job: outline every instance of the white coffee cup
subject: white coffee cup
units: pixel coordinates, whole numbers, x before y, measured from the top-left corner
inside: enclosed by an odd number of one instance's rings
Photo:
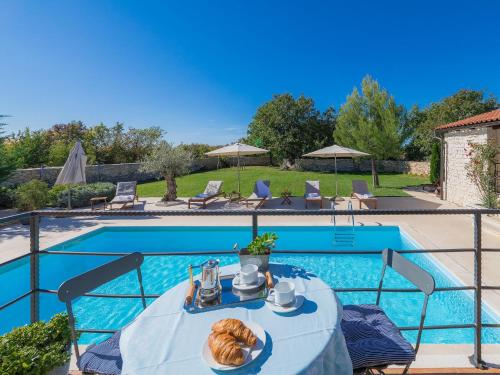
[[[269,290],[268,299],[278,305],[283,306],[288,305],[294,302],[295,298],[295,286],[292,282],[284,281],[285,282],[280,282],[276,284],[274,288]]]
[[[242,284],[253,284],[257,283],[258,279],[258,266],[253,264],[247,264],[242,266],[240,272],[238,273],[239,279],[239,283]]]

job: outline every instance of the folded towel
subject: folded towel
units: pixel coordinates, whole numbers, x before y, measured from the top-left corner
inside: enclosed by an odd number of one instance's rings
[[[373,194],[371,193],[366,193],[368,194],[364,194],[361,196],[365,199],[372,198],[373,196]]]
[[[203,193],[199,193],[201,194],[197,194],[196,197],[199,198],[206,198],[210,195]]]
[[[270,196],[270,192],[269,188],[263,181],[259,180],[256,183],[256,195],[260,198],[266,198]]]
[[[321,196],[320,194],[316,193],[309,193],[305,196],[308,198],[320,198]]]

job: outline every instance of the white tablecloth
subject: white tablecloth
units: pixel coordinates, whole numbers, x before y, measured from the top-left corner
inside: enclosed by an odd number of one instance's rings
[[[276,281],[291,280],[296,284],[296,292],[305,296],[306,300],[300,309],[293,313],[285,315],[278,315],[270,310],[263,301],[253,302],[240,306],[194,314],[184,312],[183,305],[188,283],[184,282],[169,290],[155,301],[121,332],[120,347],[123,360],[122,374],[214,374],[213,370],[208,367],[201,357],[202,346],[210,332],[212,323],[224,318],[237,318],[244,321],[252,321],[261,325],[267,333],[266,345],[260,356],[253,362],[239,369],[227,373],[233,375],[258,373],[278,375],[283,374],[352,374],[352,366],[340,325],[342,306],[329,286],[313,274],[307,272],[301,268],[271,263],[270,269]],[[222,274],[233,273],[239,271],[239,264],[221,268]]]

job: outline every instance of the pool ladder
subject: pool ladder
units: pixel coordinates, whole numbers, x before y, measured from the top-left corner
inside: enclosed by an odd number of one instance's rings
[[[354,247],[355,241],[354,225],[355,225],[352,203],[350,200],[348,203],[348,209],[351,213],[350,220],[352,224],[352,231],[338,231],[336,227],[336,215],[332,213],[331,221],[334,226],[334,245],[336,246],[338,245],[342,247]],[[335,203],[333,200],[331,206],[334,213],[336,209],[335,207]]]

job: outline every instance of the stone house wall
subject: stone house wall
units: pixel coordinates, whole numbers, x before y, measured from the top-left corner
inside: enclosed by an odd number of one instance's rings
[[[494,139],[494,130],[487,127],[481,127],[479,128],[449,131],[444,134],[444,153],[443,195],[444,199],[462,206],[475,206],[481,204],[481,197],[478,189],[467,176],[466,166],[470,159],[466,154],[469,142],[483,144]]]

